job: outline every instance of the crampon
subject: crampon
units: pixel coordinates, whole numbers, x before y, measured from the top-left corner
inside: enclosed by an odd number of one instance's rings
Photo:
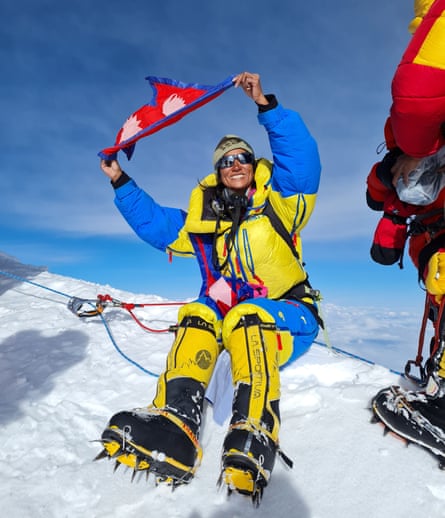
[[[221,473],[218,480],[218,487],[225,486],[229,496],[235,491],[242,495],[250,497],[254,506],[258,507],[262,500],[264,489],[268,484],[275,461],[276,453],[280,455],[287,466],[292,467],[292,462],[278,447],[265,430],[261,431],[252,427],[247,423],[237,423],[232,426],[224,442]]]
[[[432,453],[439,461],[439,468],[445,471],[445,434],[443,430],[437,426],[433,425],[420,411],[424,403],[422,394],[409,392],[405,391],[397,386],[392,386],[379,392],[372,400],[373,422],[381,422],[385,427],[385,432],[389,432],[404,441],[407,445],[411,443],[417,444]]]
[[[121,412],[112,417],[100,440],[104,448],[93,460],[98,460],[106,458],[115,460],[115,471],[121,464],[133,469],[131,480],[132,482],[138,473],[145,473],[148,480],[150,474],[154,474],[156,484],[163,483],[170,485],[174,488],[191,481],[200,463],[202,456],[202,451],[197,439],[188,426],[174,414],[162,409],[152,408]]]
[[[243,495],[251,497],[253,505],[257,508],[260,504],[262,499],[264,489],[267,485],[270,476],[256,460],[247,455],[239,454],[239,452],[232,452],[224,456],[223,463],[223,468],[217,483],[219,487],[226,485],[228,495],[235,491]]]

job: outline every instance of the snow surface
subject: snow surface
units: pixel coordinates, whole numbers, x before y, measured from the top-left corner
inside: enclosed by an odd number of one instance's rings
[[[1,515],[10,518],[120,517],[161,516],[165,518],[218,518],[266,516],[309,518],[402,517],[426,516],[432,518],[445,516],[445,474],[434,457],[417,446],[407,447],[390,435],[384,436],[381,425],[370,423],[369,400],[379,389],[390,384],[406,382],[383,366],[371,364],[330,351],[323,344],[326,339],[321,333],[317,342],[305,356],[282,372],[282,411],[281,448],[295,461],[292,471],[278,460],[259,509],[255,509],[248,498],[235,494],[228,498],[226,492],[217,489],[220,453],[225,430],[212,419],[212,408],[208,406],[201,441],[204,452],[202,464],[191,484],[177,488],[173,493],[167,486],[154,487],[153,478],[138,477],[130,483],[131,471],[123,467],[113,474],[113,461],[91,462],[101,448],[97,441],[110,416],[118,411],[148,404],[154,395],[156,379],[125,359],[114,346],[100,317],[80,319],[66,308],[71,296],[95,300],[98,294],[108,294],[124,302],[155,303],[166,302],[156,295],[135,294],[49,273],[43,268],[24,265],[4,254],[0,254],[0,454],[0,489]],[[403,369],[404,361],[415,356],[420,315],[373,308],[344,308],[326,302],[322,305],[331,345],[396,369]],[[146,332],[121,308],[107,307],[104,317],[118,346],[131,360],[156,373],[162,372],[172,335]],[[153,306],[134,311],[145,325],[161,329],[175,323],[177,307]],[[28,281],[5,276],[6,271]]]

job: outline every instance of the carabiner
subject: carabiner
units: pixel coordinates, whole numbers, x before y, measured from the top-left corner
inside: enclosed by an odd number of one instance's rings
[[[67,305],[68,309],[78,317],[91,317],[96,316],[103,312],[104,306],[99,302],[86,299],[82,299],[77,297],[72,297],[69,301]],[[84,309],[83,310],[83,306],[87,304],[95,309],[88,310]]]
[[[410,360],[406,363],[404,372],[406,377],[421,387],[426,386],[427,382],[427,377],[425,368],[422,364],[418,364],[418,362],[414,360]],[[414,376],[411,373],[411,365],[418,367],[420,373],[420,377]]]

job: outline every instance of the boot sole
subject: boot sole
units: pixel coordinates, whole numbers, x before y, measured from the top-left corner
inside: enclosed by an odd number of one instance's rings
[[[404,393],[397,385],[379,392],[372,401],[372,410],[376,417],[394,434],[411,443],[413,443],[427,450],[439,459],[441,469],[445,469],[445,441],[435,435],[433,426],[426,419],[419,415],[404,397]],[[388,391],[389,390],[394,398],[398,398],[397,404],[400,410],[402,410],[408,415],[408,419],[400,420],[399,414],[388,409],[386,404]],[[422,428],[422,425],[427,425],[428,428]]]
[[[170,483],[174,485],[178,485],[190,482],[194,475],[196,467],[187,466],[170,457],[160,452],[148,450],[124,437],[120,429],[108,428],[104,431],[101,441],[108,457],[114,459],[117,463],[125,465],[131,468],[136,472],[141,471],[147,471],[154,474],[159,477],[159,481]]]

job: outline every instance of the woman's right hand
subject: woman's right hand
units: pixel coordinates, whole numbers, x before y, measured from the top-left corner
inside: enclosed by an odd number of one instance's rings
[[[112,182],[116,182],[122,174],[122,170],[118,161],[116,160],[107,160],[101,159],[100,166],[105,175],[109,177]]]

